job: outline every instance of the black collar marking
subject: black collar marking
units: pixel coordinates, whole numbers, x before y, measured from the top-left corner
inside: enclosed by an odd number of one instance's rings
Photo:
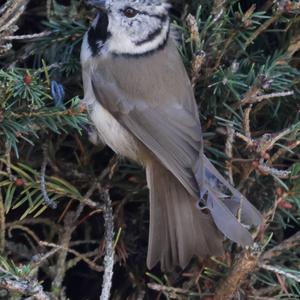
[[[91,26],[88,32],[88,43],[90,48],[92,52],[92,56],[93,56],[97,55],[99,51],[103,46],[105,42],[110,36],[110,32],[108,32],[108,25],[109,23],[108,16],[105,12],[101,11],[99,13],[98,21],[95,27]]]
[[[112,55],[116,57],[122,57],[133,58],[137,58],[146,57],[151,55],[158,51],[163,50],[167,44],[169,39],[170,32],[170,28],[169,26],[167,34],[165,38],[157,48],[141,53],[134,53],[136,54],[128,53],[120,53],[112,52]]]

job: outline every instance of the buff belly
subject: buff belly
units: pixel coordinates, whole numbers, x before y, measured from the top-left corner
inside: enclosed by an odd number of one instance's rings
[[[103,142],[109,146],[113,150],[117,153],[121,155],[129,158],[135,161],[139,161],[139,149],[137,140],[104,108],[95,100],[89,107],[89,113],[90,117],[96,128]]]

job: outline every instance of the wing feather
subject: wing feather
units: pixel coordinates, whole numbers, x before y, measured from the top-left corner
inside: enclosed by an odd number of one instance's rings
[[[113,59],[109,62],[99,63],[94,66],[90,77],[92,89],[96,100],[125,128],[149,149],[166,168],[174,175],[195,199],[201,199],[207,193],[207,200],[206,204],[217,227],[226,236],[242,245],[251,244],[251,236],[242,224],[251,225],[260,225],[262,218],[256,208],[225,180],[204,155],[201,128],[193,92],[186,73],[178,55],[176,48],[172,45],[157,56],[133,62],[126,58]],[[148,76],[150,82],[145,83],[145,78],[140,75]],[[130,74],[123,74],[126,69],[132,70]],[[226,199],[221,195],[226,190]],[[175,75],[169,73],[172,72],[176,71]],[[237,218],[239,213],[241,220]]]
[[[196,196],[198,195],[198,186],[195,180],[192,168],[198,159],[202,146],[201,129],[199,121],[195,120],[191,114],[185,110],[183,106],[177,105],[170,107],[154,105],[151,106],[142,100],[136,101],[124,98],[121,91],[115,86],[110,86],[106,85],[102,78],[98,78],[97,72],[93,74],[92,81],[92,85],[97,101],[114,116],[127,130],[135,135],[148,149],[154,153],[167,169],[171,171],[186,188],[190,193]]]

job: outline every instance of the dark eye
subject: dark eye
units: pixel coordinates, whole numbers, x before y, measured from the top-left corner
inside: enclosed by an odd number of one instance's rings
[[[138,13],[138,11],[130,7],[128,7],[123,11],[124,15],[128,18],[132,18],[135,17]]]

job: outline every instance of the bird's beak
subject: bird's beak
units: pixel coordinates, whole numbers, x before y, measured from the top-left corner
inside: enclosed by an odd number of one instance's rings
[[[87,4],[95,7],[102,10],[106,10],[106,0],[87,0],[87,2],[86,0]]]

